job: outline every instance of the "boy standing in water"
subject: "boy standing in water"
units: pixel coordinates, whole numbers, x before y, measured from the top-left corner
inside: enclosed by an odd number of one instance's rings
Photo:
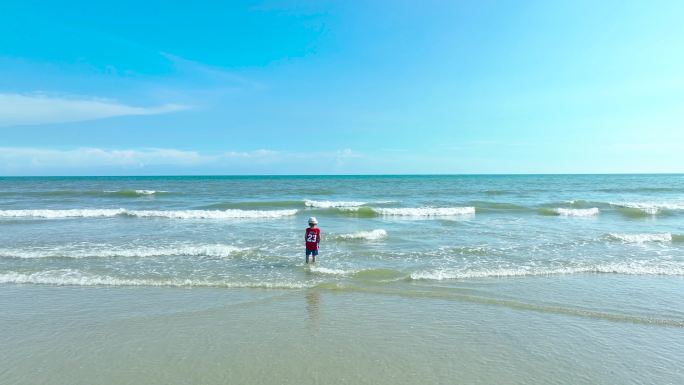
[[[305,237],[306,247],[306,264],[309,264],[309,256],[312,256],[311,262],[315,263],[318,252],[320,240],[320,229],[315,226],[318,224],[316,217],[310,217],[308,220],[309,228],[306,229]]]

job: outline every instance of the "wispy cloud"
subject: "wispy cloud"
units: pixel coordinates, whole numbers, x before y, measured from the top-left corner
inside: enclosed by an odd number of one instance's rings
[[[164,114],[189,109],[187,105],[173,104],[167,104],[148,107],[134,106],[121,103],[112,100],[82,97],[70,97],[52,96],[40,94],[24,94],[0,93],[0,127],[23,125],[50,124],[94,120],[121,116],[150,115]]]
[[[196,87],[203,87],[213,89],[234,89],[257,88],[263,87],[262,84],[238,73],[224,68],[209,65],[165,52],[158,53],[171,63],[175,71],[175,76],[181,76],[187,80],[195,84]]]

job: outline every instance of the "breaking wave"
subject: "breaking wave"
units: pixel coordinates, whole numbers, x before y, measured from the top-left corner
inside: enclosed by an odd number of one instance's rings
[[[515,268],[498,268],[477,270],[439,269],[427,271],[414,272],[409,277],[414,280],[440,280],[483,278],[498,278],[513,277],[567,275],[584,273],[607,274],[638,275],[664,275],[671,276],[684,275],[684,265],[674,263],[666,265],[662,264],[633,263],[626,262],[622,263],[611,263],[581,266],[540,268],[536,267],[527,266]]]
[[[232,288],[257,288],[280,289],[297,289],[313,287],[311,283],[280,281],[268,282],[238,282],[223,280],[206,280],[170,278],[166,279],[132,278],[118,278],[104,275],[86,274],[77,270],[63,269],[61,270],[50,270],[33,273],[8,272],[0,273],[0,283],[21,284],[37,284],[67,286],[146,286],[169,287],[209,287]]]
[[[543,215],[558,216],[586,217],[597,216],[600,211],[598,208],[594,207],[593,208],[581,209],[557,208],[543,208],[539,210],[539,213]]]
[[[633,216],[656,215],[662,213],[667,213],[673,211],[684,210],[684,204],[680,203],[654,202],[609,202],[610,205],[618,208],[624,214],[628,216]]]
[[[351,270],[346,270],[330,268],[323,267],[315,265],[310,265],[309,267],[309,271],[314,273],[318,273],[328,275],[344,276],[352,274],[356,272],[357,271]]]
[[[129,197],[150,196],[160,194],[166,194],[170,192],[168,191],[147,190],[145,189],[138,189],[134,190],[107,190],[103,192],[106,194],[124,197]]]
[[[305,200],[304,205],[308,207],[321,208],[332,208],[353,207],[357,207],[362,206],[366,204],[366,202],[350,201],[325,201]]]
[[[271,208],[300,208],[304,207],[304,202],[295,200],[275,200],[271,201],[249,201],[227,202],[216,203],[200,207],[197,209],[248,209]]]
[[[338,239],[347,240],[360,240],[358,239],[367,240],[378,240],[386,238],[388,235],[385,229],[376,229],[369,231],[359,231],[354,233],[344,234],[337,236]]]
[[[446,207],[400,208],[384,208],[360,206],[355,207],[349,206],[345,207],[341,206],[332,209],[337,213],[342,215],[361,218],[369,218],[381,216],[416,217],[443,217],[469,215],[475,214],[476,210],[475,207]]]
[[[147,218],[194,219],[241,219],[264,218],[277,218],[294,215],[299,211],[295,209],[289,210],[244,210],[238,209],[216,210],[129,210],[121,208],[119,209],[69,209],[57,210],[51,209],[19,210],[0,210],[0,218],[46,218],[50,219],[59,218],[71,218],[78,217],[85,218],[125,216]]]
[[[26,196],[49,197],[57,197],[98,196],[131,197],[151,196],[165,194],[171,194],[171,191],[146,189],[127,189],[125,190],[58,190],[36,191],[20,191],[0,192],[0,195],[17,195]]]
[[[218,203],[200,207],[200,209],[226,209],[237,208],[244,209],[267,208],[300,208],[323,209],[356,209],[371,204],[384,204],[391,203],[391,201],[376,201],[372,202],[352,201],[327,201],[305,200],[275,200],[271,201],[248,201],[226,202]]]
[[[0,249],[0,257],[13,258],[72,258],[76,259],[85,258],[106,258],[119,257],[140,258],[174,256],[183,256],[224,258],[233,256],[249,249],[223,244],[195,245],[182,244],[159,247],[128,247],[101,245],[94,245],[84,248],[81,244],[46,248],[24,249]]]
[[[124,209],[66,209],[62,210],[46,209],[29,209],[25,210],[0,210],[0,217],[20,218],[22,217],[55,218],[84,217],[110,217],[127,214],[129,212]]]
[[[626,217],[633,218],[645,217],[663,214],[674,214],[675,212],[684,210],[684,203],[678,202],[619,202],[597,201],[578,199],[580,200],[572,200],[556,203],[558,208],[554,209],[550,208],[542,208],[543,214],[548,215],[557,215],[552,212],[561,208],[565,210],[576,209],[589,209],[614,210]],[[551,207],[551,204],[546,205]]]
[[[437,208],[425,207],[423,208],[374,208],[373,210],[380,215],[387,216],[397,216],[420,217],[454,216],[475,214],[476,210],[475,207],[445,207]]]
[[[635,243],[658,242],[679,242],[684,241],[684,236],[668,233],[639,233],[635,234],[613,233],[608,234],[609,238],[627,243]]]

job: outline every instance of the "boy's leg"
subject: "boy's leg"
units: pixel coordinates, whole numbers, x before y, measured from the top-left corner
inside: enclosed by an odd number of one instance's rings
[[[308,264],[309,264],[309,256],[311,252],[308,250],[305,251],[306,256],[305,263]]]

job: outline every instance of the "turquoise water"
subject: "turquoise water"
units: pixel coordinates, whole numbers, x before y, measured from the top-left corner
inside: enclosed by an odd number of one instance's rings
[[[445,283],[455,279],[588,273],[678,276],[684,275],[684,175],[640,176],[409,176],[357,177],[168,177],[146,178],[29,178],[0,180],[0,282],[11,283],[200,286],[299,288],[371,277]],[[303,233],[308,216],[317,216],[324,234],[319,265],[303,270]]]
[[[242,382],[280,383],[415,383],[422,379],[434,383],[683,383],[684,336],[684,175],[504,175],[500,176],[407,176],[0,178],[0,305],[4,308],[2,346],[0,381],[15,384],[28,375],[32,383],[119,383],[96,376],[103,370],[127,383],[142,378],[149,383],[211,383]],[[303,234],[308,216],[317,216],[323,236],[317,265],[304,265]],[[74,376],[53,377],[71,360],[87,362],[90,368]],[[176,370],[206,365],[205,376],[185,377]],[[272,359],[275,379],[262,374],[262,356]],[[326,357],[302,367],[309,350]],[[31,368],[39,361],[47,368],[38,375]],[[182,344],[188,351],[173,351],[167,344]],[[298,353],[294,358],[280,357],[289,348]]]

